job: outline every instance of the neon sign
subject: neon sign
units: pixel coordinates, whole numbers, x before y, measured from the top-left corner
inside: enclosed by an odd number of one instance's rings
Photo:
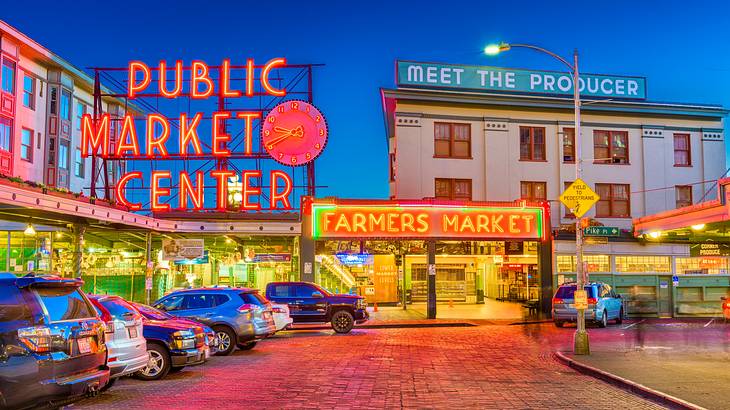
[[[220,110],[207,114],[200,112],[183,112],[176,118],[168,118],[158,113],[150,113],[139,119],[130,112],[115,120],[105,113],[94,119],[89,113],[82,116],[81,155],[117,160],[132,159],[225,159],[234,156],[260,158],[262,152],[254,152],[255,139],[262,138],[263,153],[288,166],[301,166],[317,158],[325,146],[328,133],[325,119],[317,108],[305,101],[287,100],[274,107],[264,119],[260,111]],[[287,172],[275,169],[233,170],[218,167],[212,171],[174,172],[156,169],[147,175],[140,171],[127,172],[119,178],[114,189],[117,202],[133,210],[142,210],[142,204],[128,200],[126,192],[132,182],[149,187],[149,205],[153,212],[191,209],[196,210],[211,209],[224,210],[228,208],[228,182],[231,178],[240,180],[241,210],[261,210],[263,200],[270,209],[292,210],[293,180]],[[272,85],[271,70],[286,67],[286,58],[274,58],[260,67],[255,67],[253,59],[247,59],[245,66],[236,68],[235,78],[245,77],[242,89],[235,89],[231,81],[234,72],[229,59],[223,60],[220,66],[212,67],[201,61],[194,60],[188,68],[178,59],[172,66],[163,60],[155,68],[137,60],[128,64],[127,99],[156,96],[172,99],[186,96],[192,99],[253,97],[258,96],[285,97],[288,90]],[[232,143],[234,134],[225,128],[228,121],[239,121],[242,128],[242,148],[235,150]],[[215,203],[206,203],[204,196],[206,186],[216,188]],[[121,131],[114,136],[112,121],[121,122]],[[175,203],[170,203],[171,187],[178,187]],[[258,121],[262,126],[261,136],[253,134]],[[200,123],[205,119],[210,120],[210,126],[204,128]],[[157,73],[156,77],[157,87],[153,86],[153,72]],[[136,127],[142,119],[144,126]]]
[[[342,238],[363,237],[386,238],[418,238],[433,237],[437,238],[524,239],[541,239],[543,232],[543,207],[498,207],[419,205],[366,205],[312,204],[312,230],[314,238]]]

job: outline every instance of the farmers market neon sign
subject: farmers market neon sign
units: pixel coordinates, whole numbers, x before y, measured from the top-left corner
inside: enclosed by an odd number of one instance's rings
[[[120,119],[121,131],[117,137],[111,136],[112,117],[107,112],[95,120],[89,113],[82,116],[82,130],[81,157],[95,156],[119,160],[141,158],[148,159],[178,157],[182,159],[206,156],[224,159],[236,154],[254,157],[260,153],[254,152],[254,126],[256,121],[265,121],[272,124],[271,130],[262,135],[262,145],[271,156],[276,145],[276,161],[293,166],[302,165],[315,159],[323,149],[327,136],[326,124],[321,114],[312,105],[302,101],[285,101],[277,106],[263,119],[260,111],[216,111],[211,114],[210,140],[202,141],[199,131],[201,121],[205,118],[203,112],[181,113],[178,118],[171,120],[157,113],[149,113],[144,117],[144,129],[137,129],[134,114],[127,113]],[[196,100],[211,98],[234,98],[259,96],[286,97],[287,89],[274,87],[269,78],[273,69],[287,67],[285,58],[275,58],[260,67],[255,67],[253,59],[246,59],[245,68],[236,67],[235,74],[245,77],[243,89],[236,89],[231,86],[232,70],[230,60],[225,59],[219,67],[211,67],[201,61],[193,61],[188,68],[179,60],[169,67],[164,60],[154,69],[139,61],[133,61],[128,64],[127,98],[131,99],[155,96],[173,99],[183,96]],[[178,182],[177,209],[227,209],[228,180],[239,176],[241,183],[241,210],[258,210],[262,208],[260,201],[263,196],[267,196],[270,209],[292,209],[293,180],[288,173],[275,169],[267,171],[269,182],[268,192],[262,192],[262,186],[254,186],[253,182],[265,177],[261,169],[236,171],[225,169],[215,169],[206,173],[181,171],[175,176]],[[163,200],[171,193],[173,177],[169,170],[155,170],[149,173],[150,209],[154,212],[170,211],[174,208]],[[116,201],[132,210],[142,210],[142,204],[129,201],[126,195],[127,185],[134,180],[144,181],[145,175],[138,170],[121,175],[115,187]],[[243,128],[241,150],[235,153],[228,147],[234,137],[226,131],[225,122],[240,121]],[[204,194],[206,178],[215,181],[216,195],[215,208],[205,203]],[[150,90],[153,79],[153,71],[157,72],[157,89]],[[171,152],[171,142],[177,138],[177,152]],[[179,126],[176,132],[171,131],[171,122],[177,122]],[[257,82],[261,91],[255,92]],[[268,143],[268,136],[275,143]],[[206,153],[204,146],[211,147]]]

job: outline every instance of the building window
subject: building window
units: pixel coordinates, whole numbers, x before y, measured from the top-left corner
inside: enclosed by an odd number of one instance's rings
[[[470,124],[449,123],[434,123],[434,156],[438,157],[457,158],[471,158],[471,128]]]
[[[59,150],[58,157],[59,155],[58,164],[59,168],[64,170],[68,170],[68,153],[69,145],[68,141],[61,141],[59,145]]]
[[[83,156],[82,158],[81,148],[76,148],[74,155],[74,172],[77,177],[84,178],[85,176],[85,164]]]
[[[546,182],[523,181],[520,183],[521,191],[520,198],[524,200],[535,201],[543,201],[547,199],[546,192]]]
[[[66,90],[62,90],[61,98],[60,103],[60,113],[61,119],[67,120],[71,120],[70,114],[70,110],[71,96],[70,92]]]
[[[611,273],[609,255],[591,255],[583,254],[583,261],[588,272],[607,273]],[[557,255],[557,271],[560,273],[571,273],[576,271],[576,255]]]
[[[726,257],[676,257],[676,273],[681,274],[729,274],[728,258]]]
[[[594,162],[599,163],[629,164],[629,151],[628,132],[624,131],[606,131],[596,130],[594,133]]]
[[[459,179],[437,178],[435,180],[435,196],[437,199],[460,200],[472,200],[472,195],[471,191],[472,179]]]
[[[23,105],[26,107],[35,110],[35,78],[25,75],[23,79]]]
[[[12,131],[12,121],[6,118],[0,117],[0,150],[3,150],[9,152],[11,151]]]
[[[691,166],[691,157],[690,138],[690,134],[674,134],[674,166]]]
[[[680,208],[692,205],[693,204],[692,193],[692,186],[688,185],[684,185],[680,186],[675,186],[676,196],[676,208]]]
[[[546,161],[545,133],[545,128],[541,127],[524,127],[520,127],[520,160],[527,161]]]
[[[50,106],[49,111],[50,109],[50,114],[54,114],[53,115],[57,114],[57,88],[53,86],[50,90]]]
[[[7,59],[3,59],[2,66],[2,90],[7,93],[14,94],[15,84],[15,63]]]
[[[616,271],[620,273],[641,273],[648,272],[667,273],[671,272],[671,268],[670,257],[666,256],[615,256]]]
[[[596,192],[600,198],[596,205],[596,217],[605,217],[626,218],[630,217],[630,186],[627,184],[596,184]]]
[[[575,162],[575,128],[563,128],[563,163],[571,163]]]
[[[86,112],[86,105],[81,102],[77,102],[76,106],[75,119],[75,129],[80,130],[81,130],[82,118],[82,117]],[[115,135],[112,132],[111,136]]]
[[[21,131],[20,158],[25,161],[32,162],[33,160],[33,130],[22,128]]]
[[[396,157],[395,153],[390,153],[389,158],[390,162],[389,171],[390,180],[391,182],[395,181],[396,177]]]

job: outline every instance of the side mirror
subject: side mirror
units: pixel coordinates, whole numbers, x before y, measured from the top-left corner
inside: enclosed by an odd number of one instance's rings
[[[322,293],[318,292],[313,292],[311,297],[314,298],[322,298],[324,297]]]
[[[728,299],[725,297],[721,297],[721,301],[722,299],[723,301]]]

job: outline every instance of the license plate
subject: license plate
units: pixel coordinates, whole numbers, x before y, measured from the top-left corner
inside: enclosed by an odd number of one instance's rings
[[[91,351],[91,343],[90,338],[79,338],[81,339],[77,339],[78,348],[80,354],[84,354],[92,352]]]
[[[128,327],[129,337],[133,339],[138,337],[138,332],[136,327],[130,327],[129,329]]]

